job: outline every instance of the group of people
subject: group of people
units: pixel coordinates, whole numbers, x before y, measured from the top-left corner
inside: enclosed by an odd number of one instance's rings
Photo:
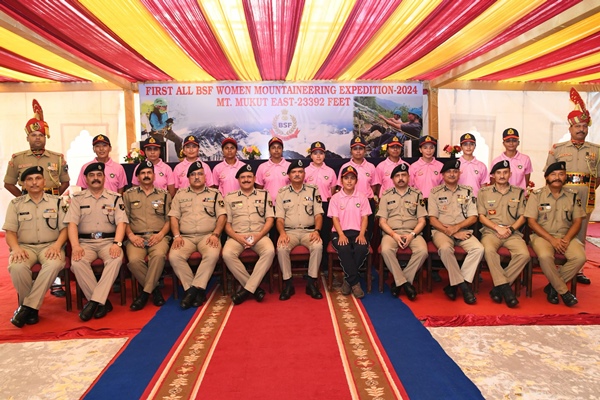
[[[5,178],[5,187],[17,196],[9,205],[4,229],[11,252],[9,271],[20,301],[11,321],[16,327],[37,323],[44,295],[65,264],[65,242],[71,243],[71,268],[88,301],[79,314],[82,321],[103,317],[113,309],[108,296],[119,271],[125,249],[129,267],[142,289],[129,308],[134,311],[143,309],[151,298],[156,307],[165,303],[158,283],[167,259],[186,291],[179,304],[184,309],[201,306],[207,299],[207,284],[220,257],[241,287],[231,295],[236,306],[251,298],[262,302],[266,292],[259,286],[277,256],[284,284],[279,297],[283,302],[295,295],[289,253],[300,244],[310,251],[305,293],[314,299],[323,299],[317,281],[327,243],[337,251],[344,274],[341,294],[363,298],[359,272],[370,251],[377,251],[381,231],[381,255],[393,278],[391,293],[397,298],[403,291],[411,302],[418,296],[412,282],[428,256],[427,239],[434,243],[450,280],[443,293],[453,301],[460,291],[467,305],[477,302],[471,286],[480,262],[485,257],[494,285],[490,293],[492,300],[514,308],[519,302],[511,288],[530,258],[522,229],[527,224],[531,231],[530,243],[548,280],[544,290],[550,303],[557,304],[560,296],[568,307],[578,303],[566,285],[581,269],[585,261],[584,241],[586,220],[593,207],[600,146],[585,141],[591,120],[586,109],[569,113],[571,141],[555,145],[550,152],[544,174],[547,184],[527,197],[527,186],[532,168],[528,157],[517,151],[519,132],[511,127],[502,133],[506,151],[494,160],[489,175],[485,164],[473,157],[476,141],[472,134],[461,135],[462,157],[441,162],[435,159],[437,141],[431,136],[419,138],[420,158],[410,165],[400,158],[402,144],[396,136],[387,145],[387,158],[375,166],[365,159],[365,141],[359,136],[350,140],[351,160],[342,165],[338,174],[325,163],[326,146],[320,141],[310,146],[310,160],[284,160],[282,140],[274,136],[268,143],[270,158],[256,168],[237,159],[238,145],[232,137],[222,140],[223,161],[213,168],[198,159],[199,140],[191,135],[184,138],[182,152],[185,157],[173,170],[160,159],[160,142],[150,136],[143,145],[147,159],[135,167],[132,187],[126,191],[122,165],[110,161],[110,140],[102,134],[92,141],[97,158],[83,167],[77,184],[84,189],[66,202],[59,196],[69,184],[68,169],[61,154],[55,160],[45,159],[56,154],[44,150],[48,124],[36,117],[28,122],[26,128],[31,150],[14,155]],[[252,249],[258,258],[249,272],[240,258],[246,249]],[[396,256],[398,249],[410,248],[412,255],[403,269]],[[510,264],[504,269],[497,251],[502,246],[511,252]],[[188,258],[197,250],[203,257],[195,273],[189,266]],[[96,278],[90,264],[98,257],[105,263],[102,275]],[[467,255],[460,265],[454,254],[455,245],[463,248]],[[554,259],[556,252],[563,254],[568,261],[557,269]],[[43,268],[32,283],[31,267],[38,262]],[[590,284],[589,279],[581,275],[579,282]],[[477,221],[481,226],[480,232],[474,231]]]

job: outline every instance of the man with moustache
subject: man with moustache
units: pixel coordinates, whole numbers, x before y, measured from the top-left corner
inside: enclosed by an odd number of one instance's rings
[[[569,130],[571,137],[570,141],[554,144],[547,157],[546,168],[551,164],[560,161],[566,162],[566,177],[565,188],[570,189],[577,193],[581,199],[586,216],[583,220],[578,237],[585,247],[588,222],[595,205],[595,190],[600,184],[598,177],[600,173],[600,146],[585,140],[592,122],[590,114],[578,93],[575,89],[571,89],[571,99],[579,108],[568,114]],[[578,283],[590,284],[591,280],[580,271],[577,276]]]
[[[224,228],[229,237],[223,248],[223,259],[228,268],[242,286],[239,291],[232,295],[232,302],[237,305],[242,303],[252,294],[258,302],[262,302],[266,292],[259,286],[264,276],[271,267],[275,252],[272,240],[267,235],[274,223],[274,215],[273,204],[269,197],[267,190],[255,189],[255,174],[251,165],[247,164],[238,170],[236,176],[240,185],[240,190],[228,194],[225,198],[225,205],[227,212],[227,222]],[[254,267],[252,274],[248,273],[239,256],[244,250],[250,248],[258,254],[259,258]]]
[[[525,209],[525,194],[523,189],[509,184],[511,169],[510,161],[503,160],[498,162],[492,167],[491,174],[494,179],[494,185],[481,187],[477,200],[477,208],[479,215],[479,220],[483,226],[481,230],[482,234],[481,242],[485,250],[485,257],[493,280],[494,286],[490,293],[492,300],[497,303],[501,303],[504,297],[506,304],[509,308],[516,307],[519,303],[511,287],[514,280],[518,279],[523,269],[530,259],[529,252],[522,234],[519,230],[526,222],[523,214]],[[505,247],[510,251],[511,259],[506,269],[502,268],[498,251],[499,247]]]
[[[577,237],[585,215],[581,199],[575,192],[563,187],[567,179],[566,162],[556,162],[548,166],[545,172],[546,186],[533,192],[528,200],[525,212],[525,216],[529,225],[533,232],[531,236],[531,246],[537,255],[541,268],[549,283],[544,289],[548,301],[552,304],[558,304],[560,294],[565,306],[572,307],[578,303],[577,298],[567,289],[566,282],[570,282],[587,260],[583,244]],[[555,253],[563,254],[568,261],[557,269],[555,262]]]
[[[104,188],[105,178],[104,172],[105,168],[104,163],[89,163],[83,172],[86,180],[87,189],[74,195],[65,219],[68,224],[68,236],[72,248],[71,261],[71,270],[74,274],[88,302],[79,314],[80,319],[85,322],[93,317],[98,319],[103,317],[114,308],[107,298],[112,285],[119,273],[123,257],[122,242],[125,236],[126,225],[128,221],[121,195]],[[104,264],[104,268],[100,280],[96,280],[91,264],[96,258],[101,258]]]
[[[155,166],[151,161],[147,160],[139,164],[135,172],[140,186],[129,188],[122,196],[129,222],[126,227],[126,233],[128,240],[126,247],[128,262],[128,267],[143,289],[139,296],[134,300],[130,307],[133,312],[144,308],[151,294],[155,306],[159,307],[166,303],[157,284],[164,268],[166,255],[169,248],[169,239],[170,223],[168,215],[171,202],[171,195],[167,190],[154,187],[155,175]]]
[[[416,300],[417,292],[412,283],[416,274],[426,260],[428,255],[426,242],[420,234],[426,225],[427,212],[422,194],[419,190],[408,186],[409,178],[409,164],[401,163],[392,170],[391,177],[394,187],[390,188],[384,192],[381,198],[377,214],[379,218],[379,224],[384,234],[381,243],[381,254],[387,267],[392,273],[394,280],[391,287],[392,296],[398,297],[403,288],[410,301]],[[403,271],[395,254],[399,248],[404,249],[408,247],[412,252],[410,260]]]
[[[190,164],[187,174],[189,182],[186,188],[179,190],[173,200],[169,214],[171,222],[171,229],[174,238],[169,256],[170,263],[186,291],[180,303],[182,309],[201,306],[206,300],[206,289],[210,278],[219,259],[221,248],[220,236],[223,231],[227,217],[222,197],[219,191],[206,185],[206,176],[210,171],[205,170],[202,161],[197,161]],[[194,276],[187,260],[194,251],[200,252],[202,259]]]
[[[449,275],[450,284],[443,289],[449,300],[456,300],[457,288],[461,289],[465,303],[470,305],[476,303],[476,298],[470,286],[484,253],[484,247],[474,235],[470,227],[477,222],[477,211],[471,187],[458,184],[460,173],[460,160],[450,159],[444,165],[440,171],[443,177],[443,184],[432,189],[428,204],[429,217],[432,228],[432,240]],[[455,244],[461,247],[468,253],[461,268],[458,263],[454,253]]]
[[[21,174],[20,179],[27,193],[12,200],[8,206],[5,222],[3,228],[6,232],[6,241],[10,251],[8,270],[17,293],[19,306],[10,321],[14,325],[20,328],[26,324],[31,325],[39,322],[38,311],[41,307],[46,292],[58,274],[65,267],[65,254],[63,246],[67,238],[67,229],[64,223],[65,207],[61,206],[61,201],[60,197],[44,193],[45,183],[43,167],[35,166],[27,169]],[[39,262],[42,268],[34,282],[32,279],[31,266]]]
[[[290,253],[297,245],[304,245],[310,252],[306,293],[314,299],[323,299],[318,287],[319,267],[322,259],[323,243],[320,236],[323,219],[323,210],[321,204],[321,197],[316,186],[304,184],[305,174],[305,163],[301,160],[295,160],[290,163],[287,172],[291,184],[280,189],[277,196],[276,205],[276,224],[279,235],[277,246],[277,254],[284,283],[284,287],[280,295],[279,300],[288,300],[295,292],[292,280]]]

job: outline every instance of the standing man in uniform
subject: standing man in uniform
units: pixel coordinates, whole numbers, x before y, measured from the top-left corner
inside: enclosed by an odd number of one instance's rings
[[[527,221],[533,232],[531,236],[531,246],[537,255],[541,268],[549,283],[544,289],[548,301],[552,304],[559,304],[558,295],[560,294],[565,304],[569,307],[576,305],[578,301],[574,295],[568,290],[566,284],[580,271],[586,260],[585,250],[583,244],[577,237],[585,215],[581,199],[575,192],[563,187],[567,179],[566,162],[556,162],[548,166],[545,172],[546,186],[533,192],[528,200],[525,213]],[[565,264],[556,268],[555,253],[564,254],[567,260]]]
[[[243,302],[252,294],[259,303],[264,299],[265,291],[259,286],[264,276],[271,267],[275,254],[275,250],[272,241],[267,235],[274,223],[274,215],[273,204],[266,190],[254,189],[255,175],[251,165],[246,164],[237,172],[236,176],[240,185],[240,191],[230,192],[225,198],[225,205],[227,212],[227,222],[224,228],[229,237],[223,249],[223,260],[229,269],[242,286],[239,291],[232,295],[233,304],[239,305]],[[259,258],[255,265],[251,276],[238,256],[246,249],[252,249],[258,254]]]
[[[171,228],[174,238],[169,256],[170,263],[182,284],[185,291],[185,294],[180,303],[182,309],[201,306],[206,300],[206,289],[209,280],[219,259],[221,248],[220,236],[223,231],[226,220],[226,213],[222,197],[218,190],[206,186],[206,174],[211,172],[205,170],[201,161],[196,161],[189,166],[188,171],[189,186],[178,191],[173,200],[169,215],[171,222]],[[194,276],[187,260],[194,251],[200,252],[202,259]]]
[[[83,189],[88,189],[87,178],[84,172],[90,164],[103,163],[104,165],[102,172],[105,180],[104,187],[108,190],[122,194],[127,183],[127,179],[124,168],[121,164],[117,163],[111,159],[110,154],[112,148],[110,139],[104,135],[95,135],[92,141],[94,154],[96,154],[96,158],[82,167],[76,184]]]
[[[416,274],[428,257],[427,245],[421,234],[426,224],[427,212],[422,194],[419,190],[408,186],[409,178],[409,164],[403,163],[396,166],[391,173],[391,178],[395,187],[386,190],[382,195],[378,212],[379,224],[384,233],[381,243],[381,254],[388,268],[392,273],[394,281],[391,287],[391,292],[394,297],[398,297],[403,288],[410,301],[416,300],[417,292],[412,283]],[[412,255],[406,267],[402,270],[396,256],[398,248],[404,249],[408,247],[412,250]]]
[[[564,186],[578,194],[582,201],[586,216],[582,222],[582,227],[578,235],[579,240],[585,245],[589,218],[594,209],[595,203],[595,190],[600,184],[598,177],[600,173],[600,146],[585,140],[592,122],[590,115],[576,89],[571,89],[571,99],[579,108],[568,114],[569,130],[571,137],[570,141],[554,144],[549,153],[546,163],[545,171],[550,164],[560,161],[565,162],[567,180]],[[590,284],[591,280],[580,271],[577,276],[578,283]]]
[[[290,253],[297,245],[304,245],[310,252],[306,293],[315,299],[323,299],[318,287],[319,267],[322,259],[323,243],[320,235],[322,227],[323,217],[322,201],[317,187],[312,185],[304,184],[305,174],[305,163],[301,160],[293,160],[289,166],[287,173],[291,184],[280,189],[277,196],[276,205],[276,223],[279,236],[277,247],[277,254],[283,278],[285,284],[279,300],[288,300],[295,292],[292,280]]]
[[[105,168],[104,163],[91,163],[83,171],[88,189],[82,191],[74,195],[65,219],[68,224],[68,234],[70,243],[72,247],[71,268],[88,302],[79,314],[80,319],[85,322],[94,317],[98,319],[103,317],[114,308],[107,298],[113,284],[119,273],[123,258],[122,245],[128,220],[122,199],[119,194],[104,188],[105,177],[104,172]],[[104,267],[101,278],[97,281],[90,264],[98,258],[102,258]]]
[[[491,174],[494,178],[494,185],[481,187],[477,200],[477,208],[479,215],[479,220],[483,226],[481,230],[482,234],[481,243],[485,250],[485,257],[493,280],[494,286],[490,293],[492,300],[497,303],[502,303],[503,297],[509,309],[517,306],[519,302],[511,288],[512,283],[519,277],[523,269],[530,259],[529,252],[522,234],[519,230],[525,223],[525,196],[524,189],[509,184],[511,169],[510,161],[505,160],[497,162],[492,168]],[[506,269],[502,268],[499,255],[497,252],[500,247],[505,247],[510,251],[511,259]]]
[[[164,268],[166,255],[169,248],[169,241],[170,223],[168,215],[171,202],[171,196],[167,190],[154,187],[155,175],[155,166],[151,161],[147,160],[139,164],[136,170],[136,176],[140,185],[128,189],[123,196],[123,201],[129,222],[126,227],[126,233],[128,240],[126,247],[128,262],[128,267],[143,289],[139,296],[131,303],[130,310],[137,311],[144,308],[151,294],[153,299],[153,304],[158,307],[162,306],[165,302],[158,286],[158,282]]]
[[[450,284],[444,288],[445,295],[452,300],[456,300],[457,288],[461,289],[465,303],[473,304],[477,301],[470,286],[484,253],[484,248],[477,238],[473,235],[473,230],[467,229],[477,222],[477,210],[471,187],[458,184],[460,173],[460,160],[450,159],[444,165],[440,172],[443,177],[444,183],[432,189],[428,204],[429,217],[432,228],[432,240],[437,249],[443,264],[448,272]],[[461,269],[454,254],[454,245],[462,247],[467,253]]]
[[[65,209],[60,203],[60,197],[44,193],[45,181],[43,168],[39,166],[27,168],[22,174],[20,179],[27,194],[13,199],[8,206],[5,222],[3,228],[6,232],[6,241],[11,251],[8,268],[13,284],[17,291],[19,306],[11,319],[11,323],[20,328],[27,324],[36,324],[39,320],[38,311],[41,307],[46,292],[58,274],[65,267],[65,254],[63,246],[67,238],[67,229],[64,223]],[[32,280],[31,267],[38,262],[42,265],[41,269],[35,281]]]

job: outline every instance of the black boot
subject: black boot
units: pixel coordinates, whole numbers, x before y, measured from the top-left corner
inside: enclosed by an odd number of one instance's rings
[[[206,293],[205,289],[201,288],[198,288],[196,297],[192,304],[193,307],[199,307],[203,305],[206,300]]]
[[[137,311],[142,310],[145,306],[149,298],[149,294],[147,292],[143,291],[142,291],[140,295],[134,300],[130,306],[131,311]]]
[[[548,285],[544,287],[544,291],[547,295],[547,301],[551,303],[552,304],[557,304],[559,303],[557,291],[553,288],[551,284],[548,284]]]
[[[25,325],[28,318],[33,309],[27,306],[21,305],[15,311],[13,316],[10,321],[13,325],[19,328],[21,328]]]
[[[512,308],[516,307],[519,303],[519,302],[514,293],[510,285],[511,284],[506,284],[502,285],[502,293],[507,306],[510,308]]]
[[[411,283],[407,282],[405,282],[402,286],[407,296],[410,301],[414,301],[415,300],[417,296],[417,292],[415,288]]]
[[[152,292],[153,304],[158,307],[159,307],[165,304],[165,301],[163,297],[159,287],[156,287]]]
[[[291,296],[295,294],[295,290],[293,285],[292,278],[289,279],[283,281],[285,286],[284,287],[279,297],[279,300],[283,301],[288,300],[292,297]]]
[[[453,301],[456,300],[457,290],[457,286],[446,285],[448,286],[444,287],[444,292],[449,299]]]
[[[460,288],[463,294],[463,298],[465,303],[471,305],[476,303],[476,298],[470,286],[467,282],[463,282],[457,286],[461,287]]]
[[[232,302],[236,305],[238,305],[242,303],[248,298],[251,293],[244,288],[242,286],[239,291],[235,293],[231,296],[232,300]]]
[[[319,290],[318,285],[315,279],[315,278],[308,277],[308,280],[306,288],[306,294],[310,296],[314,299],[322,299],[323,297],[320,291]]]
[[[187,291],[186,291],[184,296],[180,303],[180,307],[185,310],[190,308],[195,300],[196,298],[198,289],[194,286],[190,286]]]
[[[113,307],[110,301],[107,299],[103,305],[99,304],[96,311],[94,315],[94,318],[99,319],[104,317],[107,313],[112,311]]]
[[[501,289],[501,285],[497,286],[494,286],[492,290],[489,292],[490,296],[493,301],[494,302],[499,304],[502,303],[502,296]]]

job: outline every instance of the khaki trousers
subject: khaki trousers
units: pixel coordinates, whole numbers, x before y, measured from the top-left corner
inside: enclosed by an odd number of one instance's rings
[[[292,278],[290,254],[292,249],[299,245],[302,245],[309,249],[310,253],[308,271],[308,275],[313,278],[318,278],[319,267],[323,256],[323,242],[310,242],[310,236],[312,232],[308,232],[302,229],[292,230],[286,231],[290,241],[285,247],[277,247],[277,255],[283,279],[286,280]]]
[[[474,235],[468,239],[461,241],[448,236],[442,232],[433,229],[432,234],[432,240],[434,244],[438,249],[438,253],[449,275],[450,285],[455,286],[465,281],[471,283],[477,270],[479,264],[484,254],[484,247]],[[461,269],[454,254],[454,246],[457,245],[464,249],[467,253]]]
[[[494,286],[506,284],[511,285],[519,276],[523,269],[530,259],[529,252],[526,244],[520,235],[514,234],[505,239],[501,239],[491,232],[483,235],[481,242],[485,250],[485,258],[493,280]],[[510,251],[511,259],[506,269],[502,269],[500,256],[497,252],[500,247],[505,247]]]
[[[250,248],[257,253],[259,258],[254,267],[252,274],[249,274],[244,265],[238,257],[244,250],[244,246],[232,238],[228,238],[223,249],[223,259],[227,267],[242,286],[249,292],[254,293],[262,281],[265,275],[271,267],[275,254],[273,243],[269,237],[265,236]]]
[[[397,242],[390,236],[384,233],[381,243],[381,254],[388,269],[392,272],[396,286],[400,286],[407,282],[413,283],[415,275],[428,257],[427,245],[422,236],[417,236],[410,242],[409,247],[412,252],[412,256],[404,270],[402,270],[398,261],[396,254],[399,246]],[[397,233],[401,234],[398,230]]]
[[[182,284],[185,291],[191,286],[199,288],[206,289],[208,282],[212,275],[221,253],[221,244],[219,240],[218,247],[210,247],[206,242],[211,235],[209,234],[198,236],[182,236],[184,243],[182,247],[176,250],[172,249],[169,254],[169,261],[174,271]],[[194,276],[188,262],[189,257],[194,251],[198,251],[202,255],[202,259]]]
[[[88,301],[95,301],[101,304],[105,304],[106,300],[119,273],[123,260],[123,254],[116,258],[112,258],[108,252],[113,243],[112,237],[106,239],[88,239],[80,241],[81,246],[85,251],[83,258],[77,262],[72,260],[71,269],[76,277],[78,283]],[[98,258],[103,259],[104,267],[100,280],[97,281],[92,269],[91,263]]]
[[[151,293],[157,287],[159,278],[161,277],[165,263],[166,255],[169,249],[169,240],[165,237],[162,241],[151,247],[147,248],[141,248],[134,246],[131,242],[127,242],[126,248],[128,261],[128,267],[135,278],[142,286],[144,292]],[[146,263],[146,256],[149,258]]]

